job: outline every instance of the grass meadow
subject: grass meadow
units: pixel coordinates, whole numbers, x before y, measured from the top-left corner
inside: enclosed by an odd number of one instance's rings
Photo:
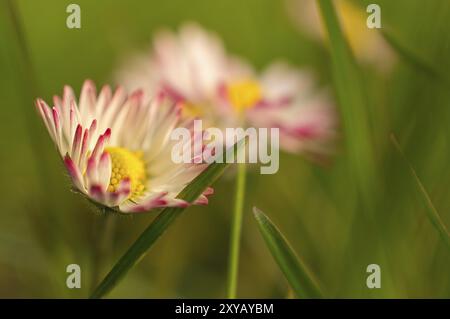
[[[266,0],[160,1],[76,0],[81,8],[81,29],[67,29],[66,24],[68,0],[0,0],[0,204],[0,298],[85,298],[157,215],[157,211],[144,214],[107,216],[94,212],[82,197],[70,191],[70,181],[52,142],[34,107],[34,99],[39,96],[48,101],[69,83],[78,93],[84,80],[89,77],[99,85],[114,82],[114,72],[127,55],[149,49],[153,33],[163,27],[176,28],[185,21],[194,21],[221,36],[228,50],[247,59],[259,70],[275,59],[284,59],[298,67],[313,70],[322,86],[329,88],[335,102],[340,122],[334,154],[320,164],[297,155],[281,153],[279,172],[273,175],[260,175],[258,169],[248,168],[244,205],[237,296],[244,298],[291,298],[293,291],[265,243],[252,212],[253,205],[258,207],[276,224],[298,256],[317,280],[327,298],[450,298],[450,242],[445,228],[450,226],[450,2],[445,0],[378,0],[382,14],[382,29],[378,32],[392,53],[394,61],[388,70],[352,57],[345,42],[354,32],[341,34],[325,0],[324,11],[330,39],[323,41],[313,37],[294,22],[287,1]],[[229,239],[236,174],[230,168],[215,184],[215,192],[207,206],[192,207],[183,212],[136,266],[132,268],[108,296],[115,298],[220,298],[226,297]],[[82,289],[68,289],[66,266],[73,263],[80,265],[82,272]],[[368,264],[379,264],[381,271],[381,289],[367,289]],[[364,13],[369,1],[350,1]],[[110,235],[105,241],[100,234],[108,226]]]

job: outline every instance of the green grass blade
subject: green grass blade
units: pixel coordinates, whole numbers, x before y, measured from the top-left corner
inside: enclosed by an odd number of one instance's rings
[[[239,163],[236,182],[236,188],[234,208],[230,238],[230,243],[227,286],[227,298],[232,299],[236,299],[238,280],[239,261],[240,247],[240,241],[242,230],[242,221],[245,195],[246,173],[246,163]]]
[[[363,192],[364,199],[369,201],[373,193],[372,188],[375,183],[375,159],[370,129],[369,121],[367,113],[368,100],[362,79],[362,75],[358,67],[349,45],[344,36],[332,1],[328,0],[318,0],[321,14],[328,34],[330,45],[334,80],[342,119],[350,165],[355,174],[354,178],[359,187]]]
[[[427,61],[418,54],[401,42],[390,31],[385,29],[381,29],[381,33],[385,40],[398,55],[406,62],[414,68],[430,77],[434,79],[443,80],[444,76],[429,62]]]
[[[298,298],[322,298],[323,296],[321,290],[313,277],[299,258],[283,235],[264,213],[255,207],[254,208],[254,215],[258,223],[259,228],[264,239],[275,260]]]
[[[428,219],[438,232],[440,236],[447,246],[450,248],[450,234],[446,226],[440,216],[423,184],[417,174],[412,164],[408,161],[395,136],[391,134],[391,139],[394,145],[406,163],[415,182],[416,186],[424,205],[426,209]]]
[[[119,260],[95,290],[90,298],[101,298],[111,291],[127,273],[128,271],[142,259],[156,241],[172,223],[186,208],[166,208],[158,215],[131,246],[128,250]],[[225,161],[222,163],[212,163],[183,190],[178,196],[178,198],[191,202],[197,199],[208,186],[218,179],[225,169],[230,164]],[[227,151],[236,146],[239,150],[245,140],[241,140],[227,150],[226,155],[231,154]]]

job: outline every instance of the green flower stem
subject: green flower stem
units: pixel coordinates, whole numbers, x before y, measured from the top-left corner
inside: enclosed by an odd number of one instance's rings
[[[97,248],[94,253],[93,260],[93,267],[91,281],[91,291],[93,291],[101,278],[100,277],[103,268],[105,264],[109,262],[111,251],[112,241],[114,237],[117,216],[114,215],[108,212],[104,212],[102,216],[100,221],[102,229],[100,233],[97,237]]]
[[[236,186],[235,201],[232,224],[230,242],[229,262],[228,269],[228,285],[227,296],[230,300],[236,298],[238,274],[240,243],[242,224],[242,220],[246,179],[246,163],[242,163],[238,165],[238,174],[236,182]]]

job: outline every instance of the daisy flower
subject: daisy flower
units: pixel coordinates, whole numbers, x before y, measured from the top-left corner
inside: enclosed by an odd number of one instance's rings
[[[366,20],[369,14],[364,11],[349,0],[333,1],[340,16],[343,30],[348,37],[349,44],[356,57],[362,62],[375,65],[385,72],[389,71],[395,62],[395,57],[389,46],[377,30],[368,28],[366,24]],[[317,40],[326,41],[326,34],[321,19],[317,1],[305,0],[286,0],[286,7],[291,19],[300,32],[306,32]]]
[[[109,86],[104,86],[98,95],[92,81],[88,80],[84,82],[78,102],[71,87],[65,85],[63,97],[55,96],[53,100],[54,106],[50,107],[41,99],[37,99],[36,105],[45,125],[63,160],[76,190],[95,203],[106,206],[123,213],[142,212],[159,207],[185,207],[189,203],[176,197],[183,188],[206,168],[206,164],[175,164],[171,159],[171,150],[174,142],[170,140],[170,132],[177,126],[191,126],[189,119],[180,123],[180,104],[174,102],[164,94],[159,94],[153,101],[144,101],[142,91],[136,91],[128,96],[122,87],[118,87],[113,93]],[[207,196],[212,193],[212,189],[207,189],[194,204],[207,204]]]
[[[240,58],[228,55],[220,39],[214,34],[204,30],[196,24],[185,24],[178,33],[163,31],[156,35],[152,52],[147,56],[138,56],[133,62],[125,64],[117,76],[118,82],[131,89],[141,88],[150,96],[161,88],[173,98],[182,103],[184,116],[198,116],[209,126],[222,128],[243,126],[272,128],[277,126],[280,130],[280,144],[283,149],[290,152],[308,151],[323,153],[330,149],[326,146],[329,140],[334,137],[335,117],[334,110],[326,92],[315,87],[313,78],[307,71],[300,71],[283,62],[276,62],[259,74]]]

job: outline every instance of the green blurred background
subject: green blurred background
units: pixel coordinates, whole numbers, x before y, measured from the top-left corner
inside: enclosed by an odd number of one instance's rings
[[[221,35],[229,51],[247,58],[259,69],[279,57],[299,66],[315,70],[324,85],[333,88],[330,57],[327,48],[299,31],[288,17],[285,2],[273,0],[169,0],[165,1],[71,0],[12,0],[24,37],[20,40],[6,0],[0,0],[0,139],[1,147],[0,170],[0,297],[72,298],[87,297],[91,287],[101,233],[106,221],[104,216],[92,212],[81,197],[68,191],[70,184],[56,151],[35,110],[33,99],[39,96],[50,102],[52,95],[62,93],[63,84],[70,84],[78,93],[84,79],[91,78],[99,85],[113,82],[112,76],[120,61],[131,52],[148,49],[153,32],[163,27],[176,27],[186,21],[195,21]],[[248,178],[241,256],[238,297],[285,298],[289,292],[288,285],[264,244],[251,213],[251,206],[257,205],[277,224],[331,297],[356,298],[450,298],[450,252],[429,221],[406,165],[390,142],[389,134],[396,134],[408,158],[416,169],[443,221],[450,226],[450,88],[447,82],[438,82],[399,58],[391,73],[385,74],[368,65],[362,66],[370,103],[361,106],[368,115],[375,147],[376,173],[380,182],[373,190],[370,207],[363,206],[357,197],[345,145],[346,136],[341,134],[338,151],[329,165],[318,166],[298,156],[282,154],[278,175],[259,175],[255,170]],[[209,206],[190,208],[169,229],[137,267],[120,283],[110,297],[167,298],[171,297],[212,298],[225,297],[229,229],[234,183],[232,173],[217,182]],[[389,26],[405,46],[432,63],[445,76],[450,70],[450,2],[445,0],[377,0],[382,9],[383,26]],[[156,214],[117,217],[113,238],[105,246],[99,272],[102,277]],[[72,263],[80,264],[82,271],[82,288],[70,290],[66,287],[66,266]],[[380,264],[382,273],[382,288],[370,290],[366,286],[366,266],[373,263]],[[81,6],[82,29],[68,29],[66,8],[72,2]],[[371,1],[354,1],[364,9]]]

